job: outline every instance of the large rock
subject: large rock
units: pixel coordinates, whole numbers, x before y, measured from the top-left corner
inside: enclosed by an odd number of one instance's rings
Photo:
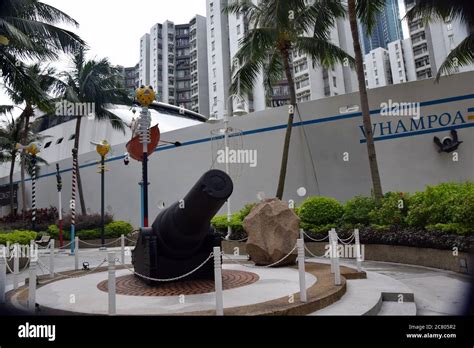
[[[283,202],[277,199],[268,199],[257,205],[245,219],[243,223],[244,228],[248,234],[247,251],[251,259],[256,265],[263,266],[269,265],[278,261],[287,255],[295,247],[299,234],[299,226],[300,220],[293,210],[288,207],[288,203]],[[276,267],[294,264],[297,257],[297,251],[295,250],[292,255],[276,265]]]

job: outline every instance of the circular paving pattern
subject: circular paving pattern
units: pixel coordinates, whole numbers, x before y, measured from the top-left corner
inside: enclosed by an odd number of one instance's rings
[[[155,287],[149,286],[132,274],[116,278],[116,293],[120,295],[137,296],[170,296],[193,295],[209,293],[215,291],[214,280],[193,280],[163,284]],[[259,276],[254,273],[244,271],[232,270],[222,270],[223,290],[232,289],[252,284],[259,280]],[[99,283],[97,287],[100,291],[108,292],[108,279]]]

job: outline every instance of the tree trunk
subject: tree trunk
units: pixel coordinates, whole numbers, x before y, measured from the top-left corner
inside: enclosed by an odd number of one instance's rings
[[[282,52],[284,62],[285,72],[288,82],[290,93],[290,98],[289,115],[285,138],[282,156],[280,174],[277,192],[276,197],[282,201],[284,192],[286,177],[289,154],[293,124],[294,120],[294,112],[296,108],[296,94],[293,76],[290,65],[290,61],[289,50],[287,49]]]
[[[22,152],[21,157],[21,179],[20,184],[22,195],[22,219],[25,220],[26,216],[26,212],[27,208],[26,205],[25,170],[25,157]],[[24,128],[22,137],[21,141],[23,145],[27,145],[26,142],[28,141],[29,123],[30,117],[34,114],[34,110],[30,104],[27,104],[23,113],[22,117],[24,124],[23,128]]]
[[[80,172],[79,165],[76,169],[77,181],[77,187],[79,195],[81,209],[82,215],[87,215],[87,213],[83,191],[82,184],[80,176]],[[76,121],[75,137],[74,142],[74,149],[77,150],[73,152],[73,161],[74,159],[78,162],[79,144],[80,134],[80,130],[82,118],[79,116]]]
[[[10,212],[13,216],[14,210],[14,198],[13,179],[14,169],[15,163],[16,151],[12,151],[12,155],[10,171],[9,177],[10,183]]]
[[[356,14],[356,7],[355,0],[348,0],[348,4],[350,23],[355,53],[356,69],[357,74],[362,112],[363,124],[367,141],[367,146],[369,162],[373,186],[374,195],[376,200],[380,200],[383,196],[381,181],[378,166],[371,121],[368,97],[365,81],[365,77],[363,65],[363,58],[361,50]]]

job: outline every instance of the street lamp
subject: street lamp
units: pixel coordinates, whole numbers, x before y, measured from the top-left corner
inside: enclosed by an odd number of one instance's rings
[[[105,165],[105,158],[110,151],[111,147],[109,143],[104,139],[101,143],[91,142],[91,144],[96,146],[96,152],[100,155],[101,159],[98,173],[101,174],[101,246],[100,250],[102,251],[106,250],[105,243],[105,170],[106,172]]]
[[[32,184],[32,230],[35,231],[36,227],[36,185],[37,175],[36,170],[37,158],[37,154],[41,151],[42,147],[41,143],[33,142],[28,145],[24,146],[20,144],[16,144],[16,149],[23,151],[31,155],[32,175],[31,174]]]
[[[235,99],[237,100],[237,105],[233,111],[231,116],[240,117],[247,115],[248,113],[245,107],[245,101],[240,95],[234,94],[229,96],[225,105],[224,102],[217,100],[214,104],[211,112],[212,114],[208,121],[209,123],[214,124],[223,121],[224,125],[224,129],[218,129],[219,133],[224,135],[224,148],[226,155],[229,150],[229,136],[233,131],[233,129],[229,127],[230,119],[228,113],[228,109],[226,109],[226,104],[228,104]],[[228,224],[227,233],[226,239],[229,239],[232,233],[232,229],[230,225],[231,220],[232,216],[230,198],[228,198],[227,203],[227,220]],[[220,102],[224,104],[224,114],[222,119],[219,119],[214,112],[214,108],[217,106],[217,102]],[[225,170],[226,174],[230,175],[229,161],[227,157],[225,160]]]

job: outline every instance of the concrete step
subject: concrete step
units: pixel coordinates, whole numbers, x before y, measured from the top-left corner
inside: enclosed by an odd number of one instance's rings
[[[392,303],[396,303],[400,300],[409,305],[403,307],[404,315],[416,315],[416,309],[413,292],[404,284],[392,278],[373,272],[367,272],[367,279],[362,279],[348,280],[346,294],[337,302],[325,308],[310,314],[315,316],[348,315],[352,316],[367,315],[378,315],[382,310],[383,315],[390,315],[393,310],[393,316],[398,314],[393,308]]]

